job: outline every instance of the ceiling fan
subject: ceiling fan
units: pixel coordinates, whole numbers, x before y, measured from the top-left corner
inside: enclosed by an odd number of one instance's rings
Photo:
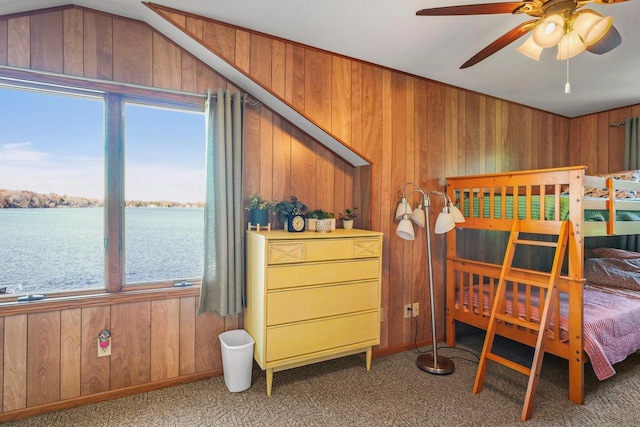
[[[483,15],[490,14],[526,14],[535,18],[520,24],[506,33],[484,48],[462,65],[461,69],[473,66],[531,31],[533,35],[517,50],[532,58],[538,60],[543,49],[549,47],[558,46],[557,59],[564,60],[576,55],[585,50],[598,54],[606,53],[621,44],[621,36],[613,25],[611,17],[603,17],[591,9],[577,10],[590,3],[607,4],[620,3],[628,0],[526,0],[518,2],[504,2],[468,5],[461,5],[418,10],[415,15],[422,16]]]

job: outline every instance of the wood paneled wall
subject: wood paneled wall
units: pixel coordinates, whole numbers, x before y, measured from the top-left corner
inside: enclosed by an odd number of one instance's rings
[[[351,206],[372,206],[360,214],[360,225],[385,233],[383,263],[383,319],[379,354],[413,347],[414,320],[403,318],[403,304],[420,302],[418,341],[426,343],[430,326],[423,238],[409,243],[396,237],[393,215],[403,184],[412,181],[433,190],[443,190],[445,176],[583,164],[600,173],[618,169],[623,131],[607,124],[638,113],[638,106],[574,119],[569,119],[244,29],[177,11],[156,7],[166,18],[347,145],[373,162],[371,166],[358,171],[267,108],[247,109],[245,192],[258,191],[267,198],[281,200],[294,194],[310,206],[337,212]],[[192,378],[191,374],[220,372],[219,347],[216,337],[222,331],[243,326],[241,317],[195,316],[195,294],[176,298],[155,297],[65,308],[10,314],[0,306],[0,360],[3,418],[31,408],[33,414],[55,401],[77,402],[78,397],[108,396],[108,390],[142,390],[172,378]],[[0,18],[0,65],[178,90],[204,93],[206,89],[233,85],[145,24],[81,8],[71,7]],[[444,334],[444,236],[434,236],[434,265],[439,333]],[[109,326],[117,336],[111,358],[97,358],[94,344],[98,331]],[[491,248],[491,241],[482,237],[465,242],[465,251],[481,253]],[[433,198],[432,221],[439,211],[442,201]]]
[[[427,278],[424,239],[406,242],[396,236],[393,215],[403,184],[412,181],[433,190],[443,190],[445,176],[567,165],[569,158],[569,120],[565,118],[392,70],[172,9],[154,5],[153,9],[193,38],[249,76],[332,135],[372,162],[371,187],[371,228],[384,232],[383,302],[384,316],[380,349],[393,349],[411,347],[414,330],[413,321],[403,318],[403,304],[419,302],[423,308],[422,313],[428,313]],[[444,237],[434,236],[434,277],[436,282],[439,320],[444,318]],[[424,341],[430,335],[430,318],[424,315],[419,318],[418,340]],[[467,251],[482,251],[490,242],[478,238],[464,246]],[[432,221],[443,206],[441,200],[434,199]],[[443,334],[444,326],[441,320],[438,330]]]
[[[7,305],[0,307],[0,422],[41,412],[221,374],[221,355],[217,336],[223,331],[242,327],[242,316],[221,317],[212,313],[196,315],[198,289],[190,290],[178,297],[169,289],[148,294],[133,292],[107,296],[89,304],[87,298],[59,309],[55,301],[43,301],[17,309]],[[33,13],[0,17],[0,64],[23,69],[204,94],[208,88],[233,87],[231,83],[144,23],[77,7],[61,7]],[[310,206],[335,211],[354,206],[360,198],[358,188],[369,188],[360,172],[263,106],[246,109],[246,166],[245,193],[260,191],[265,198],[281,200],[294,194]],[[97,335],[103,329],[111,329],[113,346],[111,357],[97,357]],[[265,61],[258,55],[246,65]],[[215,39],[225,35],[213,33],[206,36]]]

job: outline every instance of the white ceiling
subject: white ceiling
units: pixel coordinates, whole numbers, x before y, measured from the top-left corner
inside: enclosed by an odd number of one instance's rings
[[[319,2],[303,0],[155,0],[160,4],[366,61],[488,95],[569,117],[574,117],[640,103],[640,0],[633,0],[611,5],[590,4],[585,7],[613,17],[614,24],[622,37],[622,45],[604,55],[597,55],[586,52],[570,60],[569,76],[571,84],[571,94],[564,93],[567,71],[566,61],[556,61],[553,49],[547,49],[537,63],[516,51],[516,47],[527,38],[523,37],[475,66],[460,71],[459,66],[484,47],[520,23],[532,19],[527,15],[508,14],[475,16],[423,17],[414,15],[419,9],[462,4],[490,3],[490,0],[326,0]],[[75,0],[74,4],[149,22],[154,21],[151,11],[138,0]],[[60,5],[69,4],[70,0],[0,0],[0,15]]]

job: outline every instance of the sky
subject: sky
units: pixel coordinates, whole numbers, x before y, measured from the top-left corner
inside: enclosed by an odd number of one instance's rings
[[[53,194],[104,199],[104,129],[103,106],[102,100],[48,94],[0,87],[0,189],[27,190]],[[204,200],[204,114],[128,104],[125,110],[125,200],[167,200],[179,202],[195,202]]]

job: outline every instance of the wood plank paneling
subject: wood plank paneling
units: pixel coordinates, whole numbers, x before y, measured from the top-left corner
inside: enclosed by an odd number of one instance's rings
[[[152,31],[149,27],[140,23],[135,23],[119,19],[113,19],[113,75],[115,80],[121,82],[149,86],[153,86],[153,71],[152,56],[153,50],[152,46],[153,42]]]
[[[217,313],[207,312],[196,316],[196,325],[195,344],[198,351],[196,355],[195,366],[196,372],[205,372],[218,369],[222,369],[222,362],[218,335],[224,331],[224,318],[220,317]]]
[[[7,37],[8,41],[7,58],[7,65],[15,67],[29,68],[30,66],[31,51],[30,40],[30,16],[21,16],[23,17],[12,18],[8,20],[8,30]]]
[[[108,80],[113,80],[113,19],[109,16],[101,14],[88,12],[84,12],[84,72],[86,77]]]
[[[27,406],[31,407],[60,400],[60,360],[61,354],[60,341],[60,311],[28,314],[28,331],[27,352],[28,356],[27,373]]]
[[[324,129],[331,130],[331,117],[332,61],[330,55],[316,50],[306,49],[304,59],[304,107],[305,115],[313,120],[317,124]]]
[[[179,364],[180,356],[180,322],[175,320],[180,319],[180,299],[167,299],[151,302],[151,382],[176,377],[180,374]]]
[[[179,370],[180,375],[187,375],[195,373],[195,356],[196,352],[195,343],[195,323],[197,306],[195,297],[185,297],[180,299],[180,315],[179,319],[180,325],[180,351]]]
[[[119,304],[111,306],[111,323],[112,345],[110,384],[111,390],[146,383],[151,380],[151,345],[150,341],[151,329],[151,303],[147,302]]]
[[[211,50],[230,62],[234,62],[235,42],[235,29],[212,22],[206,20],[202,25],[202,39],[205,45]]]
[[[63,70],[64,74],[82,76],[84,72],[84,26],[83,11],[76,9],[67,9],[63,11]]]
[[[111,330],[111,312],[109,306],[82,308],[82,326],[81,333],[82,337],[81,370],[81,395],[85,396],[110,390],[110,357],[102,357],[98,358],[98,336],[103,329]]]
[[[25,314],[9,316],[4,318],[4,364],[3,369],[4,373],[3,394],[3,411],[10,411],[25,408],[27,404],[27,366],[28,362],[27,343],[28,332],[27,327],[27,322],[28,316]]]
[[[54,12],[33,15],[31,18],[31,33],[30,37],[31,45],[31,66],[35,69],[61,73],[63,70],[63,11],[56,11]]]
[[[179,48],[164,37],[155,32],[152,37],[153,49],[153,85],[155,87],[173,90],[180,90],[182,82],[182,75],[181,77],[182,66],[181,62],[182,54]]]
[[[0,20],[0,65],[7,65],[8,45],[8,20]]]
[[[82,333],[81,328],[82,312],[81,308],[63,310],[60,314],[61,333],[60,346],[60,398],[63,400],[77,397],[81,395],[81,372],[80,372],[82,357]]]

